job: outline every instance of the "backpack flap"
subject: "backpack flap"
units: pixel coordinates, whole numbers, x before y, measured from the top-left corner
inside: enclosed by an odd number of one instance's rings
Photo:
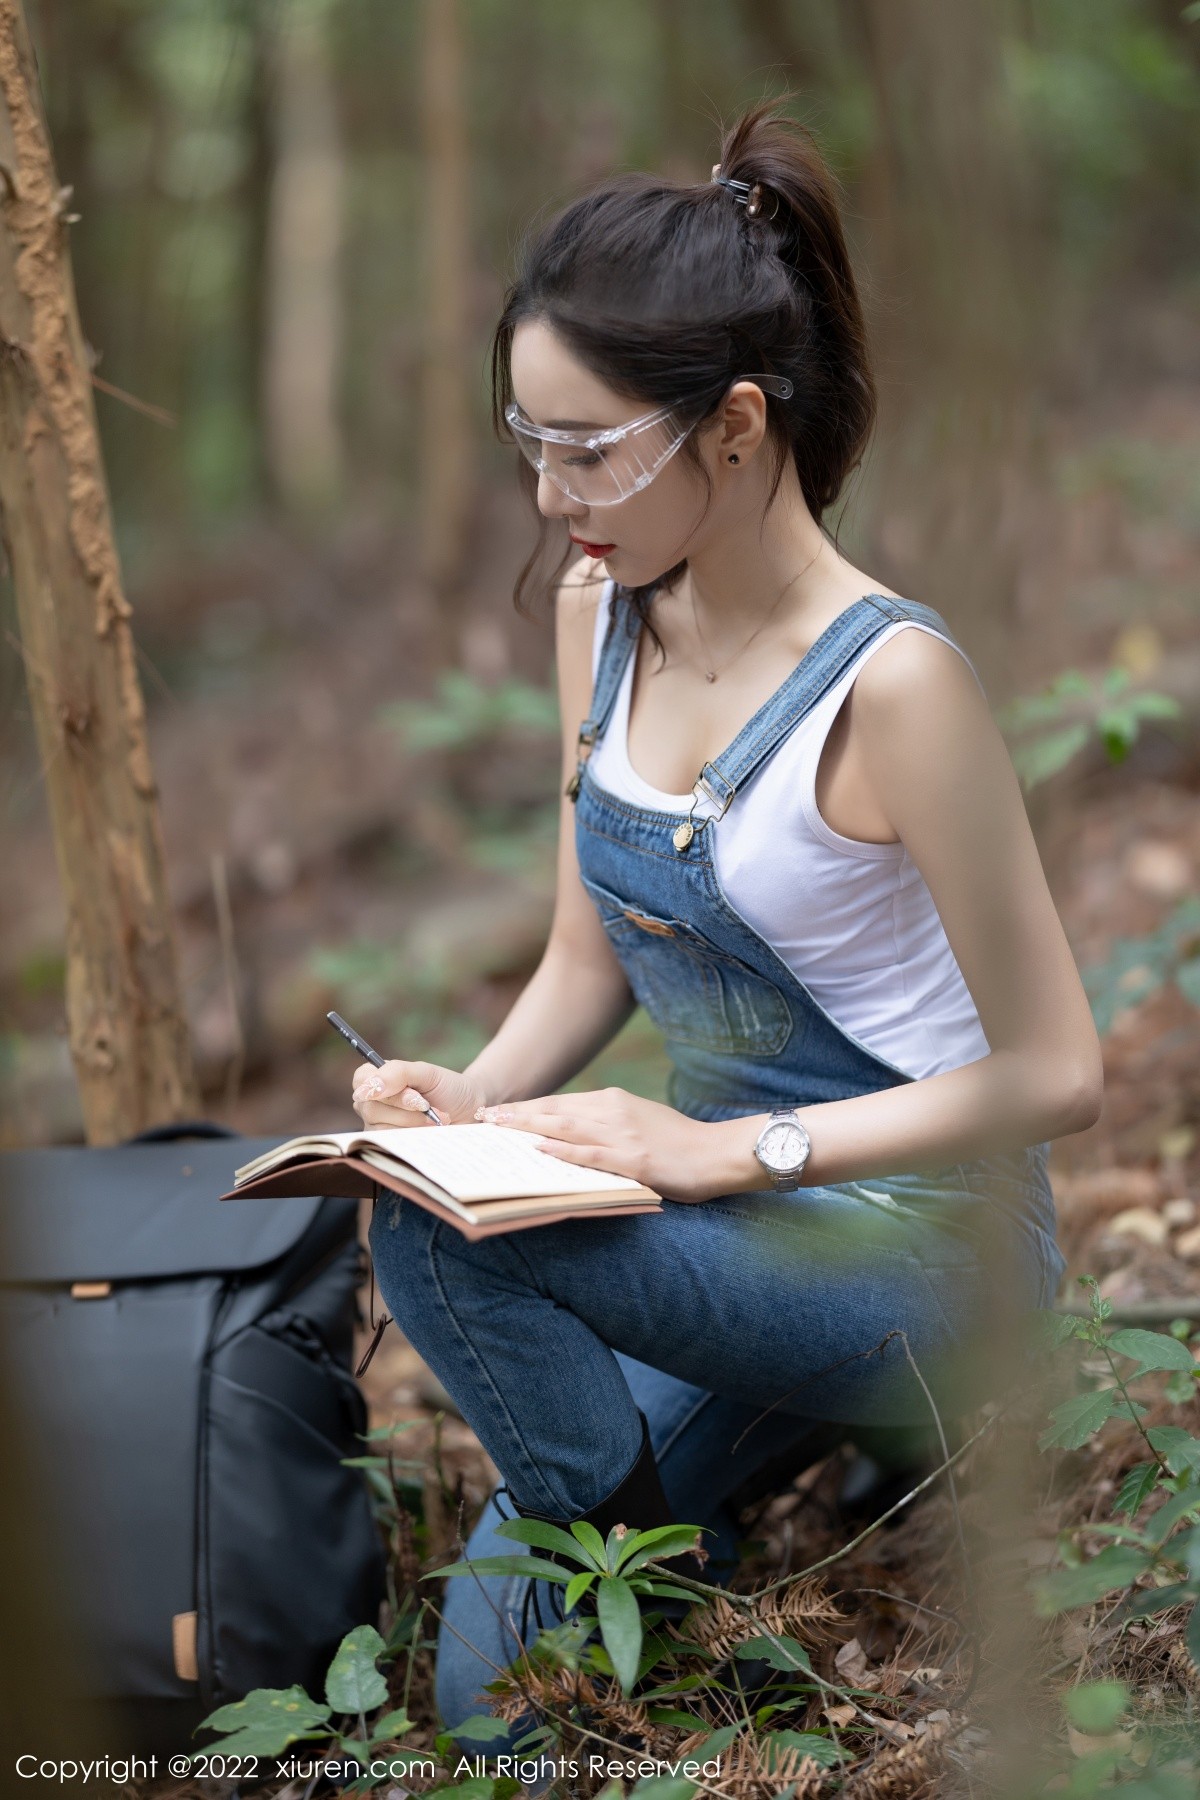
[[[235,1205],[219,1203],[217,1196],[232,1185],[235,1169],[286,1138],[266,1137],[16,1150],[0,1153],[0,1193],[5,1245],[4,1286],[136,1281],[259,1268],[278,1259],[302,1238],[323,1202],[320,1196]]]

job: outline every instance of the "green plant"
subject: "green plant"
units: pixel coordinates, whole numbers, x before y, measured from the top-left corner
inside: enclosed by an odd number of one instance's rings
[[[1122,762],[1136,741],[1144,721],[1177,718],[1181,711],[1179,703],[1169,696],[1148,690],[1129,692],[1132,678],[1127,669],[1114,665],[1097,682],[1078,670],[1063,671],[1040,695],[1018,697],[997,712],[997,723],[1011,742],[1012,759],[1022,784],[1028,791],[1060,771],[1097,736],[1112,764]]]
[[[190,1753],[192,1761],[207,1766],[214,1758],[239,1759],[245,1774],[262,1779],[273,1773],[264,1765],[275,1758],[275,1777],[287,1779],[293,1772],[284,1758],[292,1745],[321,1744],[323,1759],[339,1764],[344,1793],[367,1794],[385,1785],[396,1793],[398,1779],[418,1773],[423,1779],[460,1756],[450,1733],[438,1734],[432,1750],[407,1747],[397,1741],[413,1727],[406,1706],[386,1711],[388,1684],[376,1664],[396,1654],[395,1632],[387,1645],[374,1628],[363,1624],[345,1635],[327,1670],[324,1703],[312,1699],[302,1687],[253,1690],[240,1701],[219,1707],[197,1727],[225,1734],[203,1749]],[[462,1800],[509,1800],[520,1791],[521,1782],[505,1777],[475,1777],[425,1791]],[[482,1741],[505,1732],[504,1725],[483,1715],[456,1728],[456,1735]],[[358,1721],[357,1734],[337,1720]]]
[[[593,1593],[602,1643],[613,1672],[627,1694],[639,1677],[644,1644],[644,1627],[638,1596],[678,1597],[691,1601],[695,1594],[644,1569],[652,1558],[670,1557],[694,1547],[700,1527],[685,1525],[660,1526],[648,1531],[630,1531],[620,1524],[613,1527],[606,1542],[588,1521],[574,1521],[567,1530],[543,1521],[518,1517],[496,1527],[496,1534],[533,1547],[554,1551],[576,1570],[537,1556],[487,1557],[461,1561],[430,1572],[430,1577],[480,1574],[525,1576],[546,1580],[564,1587],[564,1612],[570,1612],[586,1594]]]
[[[412,1727],[405,1711],[381,1711],[388,1701],[387,1683],[376,1664],[387,1648],[375,1628],[363,1624],[345,1635],[328,1668],[324,1702],[314,1701],[302,1687],[253,1690],[241,1700],[221,1706],[204,1719],[199,1728],[224,1734],[200,1751],[191,1752],[192,1761],[207,1763],[215,1756],[256,1760],[282,1757],[293,1743],[322,1743],[331,1752],[358,1764],[365,1774],[353,1791],[367,1792],[399,1773],[401,1767],[431,1760],[427,1753],[389,1748],[386,1759],[388,1771],[375,1777],[369,1773],[371,1761]],[[358,1734],[335,1722],[338,1718],[358,1722]]]
[[[1143,1438],[1148,1455],[1126,1471],[1107,1520],[1093,1518],[1060,1532],[1057,1546],[1061,1567],[1033,1581],[1035,1609],[1044,1618],[1105,1603],[1111,1641],[1144,1616],[1191,1604],[1183,1635],[1188,1656],[1200,1668],[1200,1441],[1180,1424],[1146,1424],[1151,1408],[1130,1391],[1147,1376],[1163,1377],[1160,1398],[1177,1407],[1193,1405],[1200,1372],[1188,1343],[1193,1328],[1187,1319],[1175,1320],[1166,1333],[1131,1328],[1110,1329],[1112,1303],[1101,1297],[1094,1277],[1078,1277],[1090,1300],[1089,1316],[1045,1314],[1050,1344],[1083,1346],[1086,1387],[1054,1408],[1037,1444],[1042,1451],[1076,1452],[1115,1418],[1131,1423]],[[1122,1679],[1098,1679],[1074,1685],[1060,1697],[1070,1736],[1070,1760],[1047,1771],[1035,1791],[1083,1800],[1112,1791],[1130,1800],[1197,1800],[1194,1724],[1183,1714],[1136,1715],[1134,1690]],[[1107,1540],[1092,1554],[1092,1540]]]
[[[395,730],[404,749],[412,753],[430,750],[455,750],[477,745],[496,736],[520,731],[553,738],[560,728],[555,690],[534,686],[513,677],[493,686],[485,686],[461,670],[451,669],[440,672],[435,699],[392,701],[376,711],[377,721]]]
[[[1113,1506],[1114,1520],[1087,1522],[1061,1535],[1059,1549],[1064,1566],[1041,1578],[1034,1589],[1037,1609],[1043,1616],[1094,1603],[1121,1590],[1129,1590],[1123,1614],[1128,1620],[1188,1602],[1192,1604],[1184,1639],[1193,1662],[1200,1669],[1200,1439],[1179,1425],[1143,1425],[1150,1408],[1130,1392],[1130,1385],[1151,1372],[1168,1375],[1164,1397],[1180,1406],[1192,1398],[1200,1370],[1186,1341],[1189,1323],[1181,1320],[1171,1334],[1135,1329],[1108,1330],[1112,1303],[1100,1297],[1095,1278],[1083,1275],[1078,1282],[1090,1292],[1091,1316],[1055,1315],[1051,1335],[1059,1345],[1077,1339],[1091,1348],[1110,1377],[1054,1407],[1050,1425],[1038,1438],[1039,1449],[1076,1450],[1114,1417],[1133,1422],[1150,1454],[1127,1471]],[[1111,1540],[1095,1554],[1085,1555],[1078,1541],[1085,1536]]]
[[[1083,969],[1082,976],[1098,1031],[1106,1033],[1119,1013],[1145,1000],[1171,980],[1192,1005],[1200,1006],[1200,898],[1187,896],[1155,931],[1145,936],[1117,939],[1107,960]]]

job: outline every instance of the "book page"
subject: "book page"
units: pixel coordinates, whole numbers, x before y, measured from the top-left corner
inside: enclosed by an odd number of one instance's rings
[[[329,1133],[318,1136],[304,1136],[291,1139],[266,1151],[235,1170],[235,1183],[249,1179],[283,1162],[296,1159],[302,1155],[309,1157],[344,1155],[357,1143],[362,1135],[361,1131],[348,1131],[340,1133]]]
[[[485,1123],[387,1128],[357,1134],[357,1141],[371,1144],[426,1174],[461,1200],[470,1200],[601,1191],[624,1192],[640,1189],[642,1185],[628,1178],[546,1154],[535,1146],[529,1133],[514,1127]]]

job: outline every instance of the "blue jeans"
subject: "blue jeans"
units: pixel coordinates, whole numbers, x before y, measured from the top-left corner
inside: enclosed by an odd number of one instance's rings
[[[1053,1299],[1064,1260],[1044,1228],[1022,1229],[1012,1214],[1013,1196],[1023,1183],[1031,1213],[1044,1209],[1041,1148],[988,1161],[990,1198],[970,1163],[955,1178],[909,1175],[821,1188],[731,1195],[696,1205],[665,1201],[662,1213],[570,1222],[471,1241],[410,1201],[382,1194],[372,1219],[370,1241],[380,1291],[400,1327],[454,1398],[522,1507],[562,1519],[577,1517],[612,1492],[640,1449],[639,1409],[646,1413],[668,1500],[679,1520],[713,1527],[709,1548],[732,1573],[737,1525],[723,1505],[748,1474],[788,1448],[804,1466],[806,1441],[825,1454],[829,1423],[888,1427],[929,1425],[931,1407],[907,1357],[904,1340],[944,1419],[969,1411],[1019,1372],[1027,1353],[1014,1326]],[[448,1727],[485,1708],[478,1689],[517,1654],[524,1581],[463,1576],[449,1582],[438,1660],[438,1705]],[[474,1528],[467,1554],[520,1554],[518,1545],[491,1536],[501,1515],[493,1499]]]

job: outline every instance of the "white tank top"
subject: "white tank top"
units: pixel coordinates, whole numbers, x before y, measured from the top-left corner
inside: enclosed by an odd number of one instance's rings
[[[861,666],[890,638],[907,627],[943,636],[917,621],[897,621],[879,633],[742,787],[714,832],[716,873],[729,903],[783,959],[819,1004],[848,1035],[914,1079],[944,1072],[989,1054],[988,1042],[926,883],[902,843],[873,843],[846,838],[831,830],[816,808],[815,775],[826,735]],[[589,772],[603,789],[636,805],[658,811],[686,812],[693,796],[667,793],[645,782],[628,761],[627,732],[635,659],[630,653],[607,728],[589,758]],[[597,612],[593,650],[593,690],[615,582],[606,581]],[[692,818],[709,817],[717,810],[708,800],[697,802]]]

